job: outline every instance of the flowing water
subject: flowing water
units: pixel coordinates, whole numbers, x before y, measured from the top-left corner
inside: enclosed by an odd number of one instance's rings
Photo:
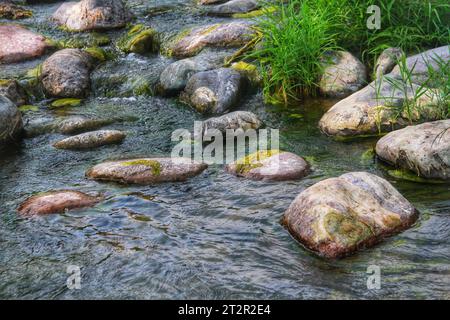
[[[53,132],[24,139],[20,146],[2,151],[0,158],[0,298],[42,299],[103,298],[155,299],[167,298],[188,299],[230,299],[234,298],[283,299],[324,298],[328,299],[391,298],[450,298],[450,187],[446,185],[419,184],[397,180],[386,175],[387,168],[374,159],[363,156],[377,141],[336,142],[322,135],[317,128],[317,122],[332,102],[318,100],[305,102],[287,109],[264,104],[259,93],[241,99],[237,109],[253,111],[271,128],[280,128],[280,148],[306,157],[313,165],[313,173],[301,181],[278,182],[261,182],[242,179],[225,173],[221,165],[212,165],[200,175],[184,183],[170,183],[151,186],[126,186],[110,183],[100,183],[85,179],[84,172],[93,165],[108,159],[149,155],[169,155],[173,144],[170,140],[171,131],[180,128],[192,128],[193,121],[205,118],[173,98],[135,96],[129,86],[135,77],[142,74],[154,80],[170,59],[158,56],[145,57],[132,54],[101,65],[93,74],[93,94],[81,106],[57,111],[49,110],[42,101],[39,110],[25,113],[25,120],[41,119],[45,122],[75,114],[120,119],[106,128],[125,130],[128,136],[121,145],[104,147],[89,151],[67,151],[54,149],[50,144],[64,137]],[[386,178],[421,212],[419,220],[412,228],[373,247],[342,260],[330,261],[319,258],[299,245],[279,223],[282,214],[299,192],[319,181],[348,172],[361,170],[368,171]],[[74,189],[93,194],[104,194],[105,201],[93,208],[34,218],[21,218],[16,211],[17,206],[33,193],[61,189]],[[187,1],[129,1],[141,21],[167,35],[187,27],[220,20],[198,15]],[[47,19],[60,3],[32,6],[36,16],[20,22],[58,40],[66,34],[56,29]],[[67,269],[71,265],[80,266],[82,275],[81,290],[69,290],[66,285]],[[381,267],[381,290],[367,289],[368,267],[373,265]],[[39,62],[29,62],[13,66],[0,66],[0,78],[19,74]],[[172,10],[161,15],[149,16],[143,14],[157,4],[170,6]],[[114,38],[124,31],[114,31],[107,33]]]

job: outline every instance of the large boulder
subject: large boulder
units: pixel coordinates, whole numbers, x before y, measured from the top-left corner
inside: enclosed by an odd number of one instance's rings
[[[116,130],[99,130],[97,131],[87,132],[74,136],[64,139],[53,144],[54,147],[58,149],[87,149],[99,147],[105,145],[121,143],[126,136],[124,132]]]
[[[258,0],[230,0],[225,3],[213,6],[208,6],[206,11],[209,15],[224,16],[232,16],[233,14],[246,13],[257,9],[261,7],[261,2]]]
[[[324,69],[319,84],[320,92],[325,96],[337,98],[343,98],[361,89],[367,82],[367,72],[365,66],[354,56],[350,53],[345,51],[336,51],[325,55],[323,65],[324,63]]]
[[[88,207],[92,207],[100,201],[100,198],[91,196],[81,192],[75,191],[54,191],[36,195],[29,198],[20,205],[17,209],[20,215],[28,216],[41,215],[57,213],[63,213],[68,210],[83,208]]]
[[[18,62],[39,57],[45,54],[46,52],[51,46],[46,40],[46,38],[23,27],[18,25],[0,25],[0,63],[11,63]]]
[[[12,101],[16,106],[20,106],[26,104],[28,99],[26,94],[24,90],[18,83],[16,80],[0,80],[0,95],[2,95],[6,97]]]
[[[53,18],[58,24],[63,25],[69,29],[75,31],[96,30],[100,30],[124,27],[131,17],[129,12],[122,0],[83,0],[79,2],[67,2],[61,5],[53,15]]]
[[[356,136],[366,136],[375,135],[408,125],[412,121],[416,121],[421,119],[434,120],[438,119],[441,115],[438,106],[440,103],[437,90],[428,89],[418,99],[415,93],[422,89],[419,85],[411,84],[406,91],[402,90],[395,86],[390,82],[386,80],[385,76],[373,82],[361,90],[342,100],[329,109],[322,117],[319,123],[320,130],[327,135],[332,136],[338,139],[344,139]],[[398,115],[398,110],[403,108],[406,103],[411,104],[415,103],[415,108],[409,114],[406,109]]]
[[[137,159],[105,162],[95,166],[86,172],[86,176],[95,180],[110,181],[128,184],[139,184],[143,185],[167,182],[175,182],[184,181],[201,173],[207,168],[207,164],[199,163],[187,158],[143,158]]]
[[[437,71],[444,67],[448,67],[448,63],[450,59],[450,45],[443,46],[433,49],[411,56],[406,59],[406,66],[411,73],[411,81],[416,84],[420,85],[424,84],[431,75],[430,73]],[[401,76],[401,70],[399,65],[396,65],[390,74],[391,77],[398,78]]]
[[[228,55],[228,51],[208,51],[191,58],[186,58],[172,63],[164,69],[160,76],[159,89],[164,94],[172,94],[180,91],[184,89],[190,77],[196,73],[203,71],[206,71],[218,68],[224,65],[224,60]]]
[[[85,96],[88,94],[90,87],[90,75],[94,62],[92,56],[82,50],[76,49],[63,49],[55,53],[46,60],[42,67],[41,79],[43,87],[48,95],[55,97],[80,98]]]
[[[220,114],[225,112],[234,107],[243,91],[245,84],[239,72],[229,68],[222,68],[218,69],[197,73],[189,79],[185,88],[181,95],[181,99],[195,108],[198,112],[205,113]]]
[[[387,181],[370,173],[362,172],[353,172],[319,182],[300,193],[292,203],[283,216],[282,223],[289,231],[293,237],[299,241],[307,248],[327,258],[338,258],[351,254],[359,249],[371,246],[388,236],[398,233],[408,228],[416,221],[419,212]]]
[[[206,47],[219,47],[223,48],[228,47],[239,47],[244,45],[251,41],[256,34],[256,31],[252,28],[252,24],[247,22],[238,21],[222,24],[208,25],[196,28],[190,31],[186,34],[176,39],[168,48],[168,53],[172,56],[179,58],[184,58],[193,56],[197,54]]]
[[[225,114],[219,117],[210,118],[202,122],[202,124],[199,128],[199,132],[195,132],[195,136],[207,135],[210,130],[217,130],[223,133],[226,133],[226,130],[236,130],[241,129],[245,132],[246,130],[253,129],[257,129],[262,126],[262,122],[254,113],[246,111],[236,111]]]
[[[4,96],[0,94],[0,148],[7,144],[12,142],[18,139],[21,134],[23,127],[22,117],[20,112],[14,103]]]
[[[397,167],[415,172],[419,177],[437,179],[450,180],[450,119],[426,123],[413,126],[409,126],[403,129],[392,132],[381,138],[376,145],[376,152],[379,158]]]
[[[240,177],[244,177],[248,179],[256,180],[275,181],[280,181],[300,179],[308,174],[310,168],[307,162],[302,158],[292,153],[278,150],[262,150],[249,155],[232,163],[227,165],[225,169],[228,172]]]

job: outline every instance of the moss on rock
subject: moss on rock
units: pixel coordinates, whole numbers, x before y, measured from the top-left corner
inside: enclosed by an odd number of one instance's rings
[[[248,172],[251,170],[262,166],[261,161],[262,161],[280,153],[280,150],[261,150],[246,156],[236,161],[236,172],[239,174],[243,174]]]
[[[122,51],[127,53],[132,52],[142,54],[149,52],[158,52],[159,46],[157,39],[157,32],[153,29],[143,25],[139,24],[132,27],[117,43],[117,47]]]
[[[142,159],[138,159],[136,160],[132,160],[121,163],[122,166],[143,166],[150,167],[152,170],[152,174],[156,176],[161,174],[161,165],[158,161],[154,160]]]
[[[413,172],[401,169],[395,169],[393,170],[389,170],[387,171],[388,175],[394,178],[402,180],[420,183],[441,184],[446,183],[444,180],[432,179],[423,178],[413,173]]]
[[[64,98],[62,99],[58,99],[52,102],[50,106],[53,108],[70,107],[75,107],[80,105],[82,101],[82,99],[72,98]]]

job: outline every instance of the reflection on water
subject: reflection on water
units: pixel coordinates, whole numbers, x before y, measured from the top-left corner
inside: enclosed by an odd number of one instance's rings
[[[147,155],[168,155],[171,150],[170,133],[177,128],[190,128],[201,116],[174,99],[154,97],[100,97],[86,100],[82,106],[56,113],[41,106],[40,111],[28,113],[27,118],[60,118],[72,114],[122,118],[107,127],[127,131],[128,137],[121,145],[103,147],[93,151],[66,151],[53,149],[50,143],[63,137],[55,133],[49,133],[24,140],[17,148],[5,151],[0,156],[0,190],[1,194],[0,237],[0,298],[248,298],[449,298],[450,190],[449,185],[427,185],[399,181],[388,177],[383,166],[375,161],[361,156],[377,142],[370,140],[343,143],[335,142],[321,135],[317,128],[319,118],[330,101],[308,101],[297,107],[285,108],[264,105],[259,96],[241,100],[239,109],[252,111],[259,115],[268,127],[280,129],[281,148],[306,157],[313,165],[314,172],[304,180],[276,183],[249,181],[224,173],[222,166],[211,166],[199,176],[185,183],[150,186],[124,186],[87,180],[83,174],[90,166],[106,159]],[[308,252],[295,241],[279,223],[281,216],[296,195],[307,187],[326,178],[357,170],[365,170],[387,178],[421,213],[418,223],[411,229],[387,240],[375,247],[339,261],[326,261]],[[19,203],[35,192],[68,188],[105,196],[106,200],[94,208],[33,219],[19,217],[14,210]],[[70,290],[66,288],[67,265],[79,265],[82,272],[81,290]],[[366,290],[368,265],[380,265],[382,275],[381,290]],[[161,17],[152,17],[148,22],[166,30],[179,14],[175,11]],[[32,25],[44,24],[45,18],[57,5],[40,5]],[[193,14],[177,25],[199,22],[199,18]],[[147,1],[132,1],[139,10],[145,10]],[[116,64],[115,74],[127,73],[125,63],[122,69]],[[165,1],[164,4],[185,3],[187,1]],[[107,74],[108,68],[103,67],[99,72]]]

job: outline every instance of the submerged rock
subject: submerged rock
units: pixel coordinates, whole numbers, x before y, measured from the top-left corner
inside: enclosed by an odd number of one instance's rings
[[[160,81],[159,85],[160,89],[163,94],[172,94],[180,91],[184,89],[190,77],[199,72],[215,69],[223,66],[225,58],[228,56],[228,51],[207,51],[209,52],[202,53],[192,58],[188,58],[176,61],[165,68],[160,77]]]
[[[5,2],[1,2],[0,5],[0,18],[13,19],[21,19],[28,18],[32,16],[32,12],[31,11],[24,8],[13,3]]]
[[[102,119],[92,119],[81,116],[72,116],[57,123],[56,125],[57,131],[63,134],[74,134],[82,132],[96,129],[114,122],[114,120]]]
[[[226,0],[198,0],[198,3],[202,5],[209,5],[221,3],[228,1]]]
[[[230,22],[232,23],[209,25],[196,28],[186,34],[180,37],[169,47],[168,52],[171,55],[178,58],[183,58],[193,56],[206,47],[239,47],[244,45],[251,41],[256,34],[256,31],[252,28],[252,24],[247,22]]]
[[[223,113],[234,107],[243,91],[244,83],[239,72],[236,71],[229,68],[221,68],[219,69],[196,73],[188,81],[184,91],[181,95],[181,99],[192,106],[198,111],[202,113],[211,113],[218,114]]]
[[[87,149],[99,147],[105,145],[114,144],[122,142],[126,135],[126,134],[120,131],[116,130],[100,130],[96,131],[88,132],[74,136],[64,139],[53,144],[54,147],[58,149]]]
[[[22,87],[20,86],[16,80],[0,80],[0,95],[2,95],[6,97],[12,101],[16,106],[20,106],[26,104],[28,99],[26,94]]]
[[[413,171],[420,177],[434,179],[450,180],[450,119],[410,126],[390,133],[380,139],[376,146],[376,152],[379,158],[397,167]]]
[[[201,132],[196,132],[195,134],[196,136],[208,134],[208,131],[213,129],[218,130],[224,133],[229,129],[235,130],[240,129],[244,131],[251,129],[257,129],[262,126],[262,122],[254,113],[246,111],[236,111],[234,112],[228,113],[222,116],[208,119],[202,122],[200,129]]]
[[[93,58],[87,53],[78,49],[63,49],[55,53],[46,60],[45,61],[42,67],[41,82],[47,94],[54,97],[81,98],[87,95],[90,88],[90,73],[93,66]]]
[[[305,247],[327,258],[339,258],[350,254],[360,249],[371,246],[387,237],[400,232],[410,227],[416,220],[419,212],[387,181],[370,173],[362,172],[354,172],[345,174],[339,177],[324,180],[306,189],[297,196],[283,216],[282,224],[288,229],[292,236],[302,243]]]
[[[261,7],[261,2],[257,0],[231,0],[221,4],[207,7],[206,11],[209,15],[224,16],[232,16],[233,14],[246,13],[257,9]]]
[[[309,172],[309,165],[304,159],[292,153],[278,150],[265,150],[254,153],[226,166],[226,171],[235,175],[255,180],[278,181],[300,179],[306,176]]]
[[[141,184],[141,185],[165,182],[173,182],[184,181],[201,173],[207,168],[206,164],[196,162],[187,158],[144,158],[138,159],[106,162],[102,163],[95,166],[86,172],[87,177],[97,180],[110,181],[129,184]]]
[[[337,51],[329,54],[324,58],[326,62],[324,62],[325,68],[322,76],[320,80],[319,87],[322,94],[329,97],[343,98],[357,91],[365,85],[367,80],[367,72],[365,66],[355,57],[351,53],[344,51]]]
[[[319,126],[322,132],[330,136],[341,139],[356,136],[378,135],[382,132],[388,132],[407,125],[412,121],[417,121],[421,119],[435,120],[440,118],[441,114],[438,107],[439,103],[437,92],[431,89],[426,90],[418,99],[415,99],[416,92],[423,89],[417,85],[413,85],[407,88],[406,92],[394,86],[384,78],[381,78],[336,104],[325,113],[319,122]],[[409,115],[405,109],[400,115],[397,110],[402,107],[407,103],[412,104],[413,102],[416,106]]]
[[[58,24],[63,25],[69,29],[74,31],[97,30],[110,29],[115,28],[124,27],[131,17],[130,13],[121,0],[83,0],[79,2],[68,2],[61,5],[53,15],[53,18]]]
[[[101,199],[76,191],[54,191],[33,196],[29,198],[18,207],[19,214],[27,216],[51,214],[56,213],[62,213],[68,210],[76,209],[80,208],[91,207],[98,203]]]
[[[5,145],[17,140],[21,134],[23,127],[22,117],[20,112],[14,103],[12,103],[9,99],[2,95],[0,95],[0,149]]]
[[[383,75],[390,73],[396,65],[397,63],[404,53],[403,53],[402,49],[398,48],[392,48],[392,47],[384,50],[378,58],[375,67],[375,77],[378,78]]]
[[[46,38],[23,27],[18,25],[0,25],[0,63],[13,63],[39,57],[45,54],[46,52],[51,46],[46,40]]]

